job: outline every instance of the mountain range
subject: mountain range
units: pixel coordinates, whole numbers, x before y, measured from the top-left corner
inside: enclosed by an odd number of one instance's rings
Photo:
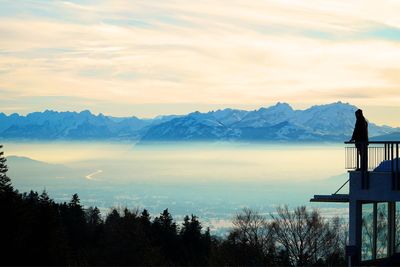
[[[338,102],[329,104],[313,106],[304,110],[294,110],[288,103],[277,103],[276,105],[251,111],[234,109],[230,108],[202,113],[197,111],[186,115],[177,115],[161,116],[151,119],[142,119],[135,117],[114,117],[101,114],[95,115],[89,111],[75,112],[60,112],[47,110],[43,112],[36,112],[23,116],[16,113],[9,115],[0,112],[0,138],[10,140],[134,140],[144,142],[149,141],[153,142],[176,141],[323,141],[341,141],[348,140],[352,133],[355,121],[354,113],[357,107],[347,103]],[[372,138],[399,136],[400,129],[387,126],[379,126],[369,121],[369,133]]]

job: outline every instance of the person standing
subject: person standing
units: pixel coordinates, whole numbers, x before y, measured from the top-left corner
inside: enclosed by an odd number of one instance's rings
[[[367,150],[369,138],[368,140],[368,123],[363,114],[362,110],[358,109],[355,113],[356,119],[356,121],[353,133],[350,142],[355,142],[355,145],[357,149],[358,155],[360,159],[361,163],[360,168],[363,171],[367,171],[368,167],[367,163],[368,161],[368,152]]]

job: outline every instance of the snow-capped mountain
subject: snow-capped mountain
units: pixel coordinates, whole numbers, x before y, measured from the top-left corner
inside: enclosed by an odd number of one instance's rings
[[[47,110],[43,112],[37,112],[31,113],[26,116],[21,116],[17,114],[12,114],[8,116],[0,112],[0,137],[8,139],[35,139],[42,140],[65,139],[100,139],[127,138],[136,139],[140,137],[140,130],[150,125],[152,121],[142,120],[135,117],[121,118],[115,118],[102,115],[104,114],[94,115],[90,111],[74,112],[59,112]]]
[[[352,133],[355,122],[354,112],[358,109],[354,106],[346,103],[338,102],[330,104],[314,106],[304,110],[294,110],[288,103],[278,103],[273,106],[252,111],[237,111],[230,109],[220,111],[204,113],[195,112],[173,120],[150,127],[146,133],[142,138],[143,141],[186,140],[227,140],[250,141],[270,141],[274,140],[291,141],[339,141],[348,140]],[[370,136],[377,136],[392,133],[396,129],[385,126],[378,126],[369,122],[369,130]],[[221,113],[228,114],[229,119],[222,120],[219,116]]]
[[[293,116],[295,112],[289,104],[285,103],[277,103],[276,105],[268,108],[260,108],[260,109],[248,112],[243,118],[243,119],[237,122],[234,126],[237,127],[250,127],[255,128],[272,126],[289,120]]]
[[[77,140],[100,139],[104,140],[115,139],[150,141],[184,141],[207,140],[254,141],[343,141],[349,139],[353,130],[355,119],[354,113],[357,107],[346,103],[337,102],[325,105],[316,105],[304,110],[294,110],[288,103],[278,103],[273,106],[251,111],[232,109],[219,110],[202,113],[197,111],[183,116],[159,116],[153,119],[140,119],[136,117],[112,117],[101,114],[95,115],[89,111],[75,112],[63,112],[49,111],[29,113],[26,117],[16,114],[6,115],[0,112],[0,139],[52,140]],[[400,130],[386,126],[378,126],[369,122],[369,132],[371,137],[392,134]]]

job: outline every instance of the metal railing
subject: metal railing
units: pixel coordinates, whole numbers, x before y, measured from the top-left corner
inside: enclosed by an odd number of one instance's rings
[[[377,170],[381,172],[390,172],[392,176],[392,186],[393,190],[400,190],[400,180],[399,151],[400,141],[372,141],[364,144],[365,149],[367,152],[365,160],[367,166],[362,166],[360,151],[356,146],[354,142],[345,142],[346,145],[345,150],[345,168],[349,170],[362,170],[363,187],[366,190],[369,186],[368,173],[364,174],[364,172]]]
[[[388,160],[388,164],[390,165],[390,171],[396,171],[397,165],[396,160],[400,155],[399,153],[400,141],[371,141],[367,143],[367,161],[368,165],[367,169],[371,171],[378,167],[381,163]],[[345,142],[346,145],[345,150],[345,169],[352,170],[360,169],[361,162],[359,153],[356,147],[354,142]]]

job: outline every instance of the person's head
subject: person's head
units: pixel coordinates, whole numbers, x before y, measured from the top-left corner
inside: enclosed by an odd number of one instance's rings
[[[363,113],[361,109],[358,109],[355,113],[356,118],[363,118]]]

